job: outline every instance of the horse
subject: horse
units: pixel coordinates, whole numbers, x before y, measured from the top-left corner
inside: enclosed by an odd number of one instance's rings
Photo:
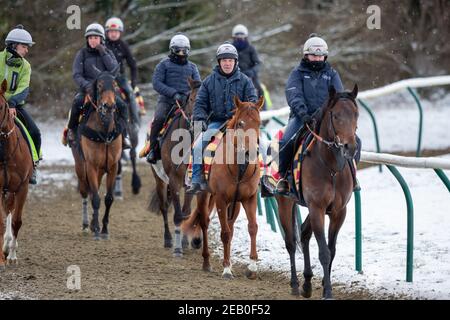
[[[173,121],[165,135],[166,137],[161,147],[161,160],[164,171],[168,178],[168,183],[163,180],[157,173],[157,165],[152,165],[152,170],[156,184],[156,193],[153,193],[149,206],[150,211],[162,213],[164,225],[164,247],[171,248],[173,244],[168,222],[168,211],[171,200],[174,208],[175,240],[175,245],[173,253],[175,257],[182,257],[183,253],[183,248],[187,248],[188,244],[188,240],[185,235],[181,241],[181,232],[180,227],[181,223],[191,212],[191,204],[193,196],[188,194],[184,193],[183,207],[181,209],[180,198],[180,190],[184,187],[184,183],[187,166],[187,161],[184,161],[180,164],[175,164],[171,157],[172,149],[179,143],[176,141],[172,141],[171,138],[175,130],[181,129],[192,130],[191,121],[194,104],[201,82],[188,78],[188,82],[191,89],[188,100],[183,108],[176,105],[180,110],[180,116]],[[191,243],[192,248],[200,248],[200,241],[197,236]]]
[[[203,238],[203,270],[208,272],[212,270],[209,259],[208,238],[207,232],[210,220],[209,216],[215,203],[220,222],[221,230],[221,239],[224,249],[222,278],[233,279],[232,266],[230,260],[231,241],[233,236],[234,224],[240,211],[240,203],[244,207],[248,221],[248,230],[251,242],[250,251],[250,263],[246,271],[246,276],[250,279],[256,279],[257,273],[257,261],[256,238],[258,227],[256,218],[257,194],[260,175],[258,156],[258,144],[259,130],[261,122],[259,113],[264,104],[264,96],[255,103],[251,102],[241,102],[238,97],[234,97],[235,113],[227,125],[227,131],[218,146],[211,164],[208,186],[210,190],[210,195],[207,190],[197,195],[197,207],[193,213],[183,224],[183,230],[188,233],[192,232],[197,225],[201,226]],[[242,156],[246,159],[243,164],[239,160]]]
[[[80,124],[77,135],[77,143],[71,147],[75,163],[75,169],[79,184],[79,191],[82,197],[82,224],[83,232],[88,232],[88,226],[93,233],[95,240],[104,239],[109,239],[109,233],[108,229],[110,209],[114,200],[113,192],[118,166],[122,151],[122,132],[118,122],[115,118],[116,108],[116,102],[114,84],[114,71],[110,72],[97,70],[96,88],[97,96],[96,103],[87,95],[87,99],[91,106],[84,123]],[[102,222],[103,226],[100,234],[99,215],[100,202],[99,189],[102,178],[106,173],[106,182],[105,211]],[[87,211],[88,195],[90,196],[93,213],[90,225],[88,223],[88,215]]]
[[[1,198],[0,203],[0,228],[2,235],[0,238],[0,246],[3,250],[0,253],[0,271],[5,269],[5,256],[7,264],[17,264],[17,256],[16,252],[18,244],[18,233],[22,224],[22,215],[23,209],[28,193],[28,182],[33,170],[33,163],[30,151],[27,142],[9,112],[9,107],[6,99],[4,95],[7,89],[7,83],[4,79],[0,88],[0,177]]]
[[[309,214],[301,226],[300,243],[304,257],[304,282],[301,293],[303,297],[310,298],[312,293],[311,279],[313,275],[310,262],[309,243],[313,232],[317,241],[319,250],[319,259],[323,269],[323,298],[332,299],[332,289],[330,277],[332,263],[335,256],[337,236],[346,216],[346,207],[351,197],[353,188],[353,179],[350,164],[357,150],[356,133],[359,111],[355,100],[359,89],[356,84],[352,92],[343,92],[337,93],[334,87],[330,88],[328,99],[319,113],[320,128],[312,132],[316,140],[302,162],[301,185],[305,202],[309,210]],[[291,271],[290,287],[292,295],[300,295],[299,284],[296,272],[295,258],[296,244],[300,240],[295,238],[295,200],[286,196],[276,195],[281,223],[285,233],[285,245],[290,257]],[[328,245],[325,237],[324,222],[326,213],[330,220],[328,231]]]
[[[138,139],[140,124],[140,115],[132,115],[139,112],[137,110],[133,111],[130,101],[127,101],[128,112],[129,116],[129,120],[127,123],[127,129],[128,135],[130,139],[131,147],[129,153],[129,158],[131,162],[132,168],[132,177],[131,181],[132,193],[135,195],[139,194],[142,185],[140,177],[138,174],[136,164],[136,149],[139,141]],[[119,167],[115,185],[114,196],[119,199],[123,198],[122,183],[122,159],[126,157],[124,153],[119,163]]]

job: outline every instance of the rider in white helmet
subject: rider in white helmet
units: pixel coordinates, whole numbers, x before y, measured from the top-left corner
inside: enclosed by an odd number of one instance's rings
[[[264,95],[264,93],[259,80],[259,71],[261,63],[256,50],[254,46],[249,42],[249,33],[246,25],[239,24],[234,26],[232,30],[233,45],[235,46],[238,52],[239,58],[239,65],[240,71],[247,75],[252,81],[257,91],[258,96]],[[263,109],[264,111],[266,108],[266,104],[264,104]]]
[[[177,101],[182,106],[186,104],[190,89],[188,82],[189,77],[196,81],[201,81],[200,75],[196,65],[188,60],[191,47],[188,37],[182,34],[176,34],[170,41],[169,48],[170,52],[168,57],[163,59],[156,67],[152,78],[153,87],[159,94],[159,96],[151,128],[150,137],[150,151],[147,156],[148,163],[155,163],[160,157],[160,152],[157,140],[158,135],[164,124],[165,120]]]
[[[7,80],[7,90],[5,93],[5,97],[8,103],[10,115],[14,117],[17,116],[27,128],[33,140],[39,158],[41,155],[41,134],[39,129],[30,115],[24,107],[26,99],[29,93],[31,70],[30,64],[25,58],[29,49],[34,43],[30,33],[24,29],[23,25],[18,25],[7,34],[5,41],[6,48],[0,52],[0,75]],[[34,159],[35,160],[33,173],[30,179],[30,184],[36,184],[36,176],[37,172],[36,167],[39,159]]]
[[[137,67],[136,62],[126,41],[122,40],[121,37],[124,30],[124,25],[121,19],[116,17],[111,17],[105,22],[106,41],[106,45],[114,54],[116,59],[120,66],[120,72],[116,78],[118,84],[125,92],[130,106],[132,119],[131,119],[134,124],[140,125],[139,109],[136,103],[136,98],[134,94],[134,90],[137,82]],[[131,83],[131,87],[127,79],[124,60],[126,61],[130,69]]]
[[[233,116],[234,106],[233,98],[236,96],[243,102],[256,102],[257,98],[255,88],[251,80],[245,74],[241,72],[238,66],[238,61],[239,57],[236,49],[231,43],[224,43],[217,48],[216,57],[218,64],[210,75],[206,77],[197,95],[193,115],[193,120],[201,122],[201,127],[204,132],[201,139],[198,138],[193,148],[193,162],[192,187],[185,192],[194,194],[207,189],[207,184],[202,173],[202,152],[213,135],[216,134],[220,127]]]
[[[343,86],[338,72],[326,61],[329,53],[327,44],[324,39],[315,34],[311,34],[303,46],[303,57],[299,65],[294,68],[291,73],[287,82],[285,92],[287,102],[291,109],[289,121],[283,136],[280,142],[279,165],[279,172],[282,179],[278,185],[278,192],[281,194],[289,194],[289,185],[286,178],[287,178],[294,153],[294,144],[298,135],[304,124],[311,122],[312,116],[315,112],[321,108],[327,98],[330,87],[333,86],[338,92],[343,91]]]

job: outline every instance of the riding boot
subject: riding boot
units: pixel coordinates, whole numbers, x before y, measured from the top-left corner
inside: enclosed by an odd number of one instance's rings
[[[36,185],[37,183],[37,178],[38,174],[37,169],[37,164],[39,163],[35,162],[33,165],[33,170],[31,175],[29,179],[29,184]]]
[[[155,164],[161,157],[159,147],[157,139],[160,132],[164,124],[164,121],[159,121],[155,119],[154,118],[152,125],[150,135],[150,151],[148,154],[146,158],[148,163]]]
[[[126,128],[125,128],[122,133],[122,150],[131,149],[131,145],[127,132]]]

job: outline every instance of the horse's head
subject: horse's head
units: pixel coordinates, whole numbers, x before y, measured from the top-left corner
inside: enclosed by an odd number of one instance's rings
[[[329,91],[329,97],[327,103],[322,111],[322,119],[321,123],[320,134],[325,140],[330,140],[327,142],[333,142],[330,145],[337,156],[341,155],[348,160],[353,158],[357,150],[356,134],[357,122],[359,115],[356,99],[358,92],[358,88],[356,84],[351,92],[337,92],[333,86]]]
[[[116,110],[115,82],[115,74],[119,67],[116,67],[112,72],[106,71],[101,71],[94,67],[97,72],[96,85],[96,110],[99,114],[102,123],[105,129],[109,127],[114,117],[114,113]]]
[[[237,147],[240,149],[245,149],[246,151],[252,149],[251,146],[256,147],[258,146],[259,130],[261,122],[260,115],[260,111],[264,104],[264,98],[262,95],[256,103],[250,102],[244,102],[240,101],[239,97],[235,96],[234,101],[235,106],[233,118],[228,122],[227,129],[234,129],[234,139],[233,143],[235,146],[239,146],[238,140],[244,141],[244,146]]]

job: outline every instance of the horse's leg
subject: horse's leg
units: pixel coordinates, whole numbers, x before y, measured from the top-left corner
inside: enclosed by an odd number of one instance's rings
[[[159,178],[152,167],[153,174],[155,178],[156,186],[156,190],[159,207],[163,217],[164,229],[164,248],[172,248],[172,238],[168,222],[168,213],[169,205],[168,198],[169,194],[168,185],[164,183],[164,181]]]
[[[90,194],[91,202],[93,209],[93,214],[90,226],[91,231],[94,233],[94,240],[100,240],[99,234],[100,230],[99,219],[100,197],[98,192],[99,188],[99,181],[98,177],[99,175],[96,169],[91,165],[87,163],[86,173],[89,178]]]
[[[221,227],[221,238],[223,245],[224,254],[223,263],[224,270],[222,276],[226,279],[232,279],[233,277],[231,268],[230,257],[230,248],[231,234],[231,230],[228,224],[228,209],[227,211],[229,205],[225,202],[221,196],[216,196],[216,206],[218,214]]]
[[[9,242],[12,237],[8,232],[8,219],[12,219],[10,218],[10,214],[7,218],[6,215],[5,209],[3,203],[3,199],[0,199],[0,232],[2,232],[1,236],[0,237],[0,248],[3,248],[0,252],[0,272],[5,270],[5,256],[8,252],[9,248]],[[6,226],[5,225],[5,217],[6,219]],[[4,232],[5,228],[6,227],[6,231],[5,230]]]
[[[198,210],[199,218],[199,223],[202,231],[203,241],[202,254],[203,260],[203,264],[202,269],[207,272],[211,272],[212,270],[209,259],[210,255],[208,245],[208,229],[210,220],[208,206],[210,201],[212,197],[206,192],[201,192],[197,197],[197,208],[194,210]]]
[[[323,280],[323,298],[328,299],[332,299],[331,285],[329,273],[329,267],[331,259],[330,251],[327,245],[324,229],[325,208],[321,208],[317,206],[311,205],[309,208],[309,214],[311,226],[318,244],[319,252],[319,260],[322,266],[324,275]]]
[[[7,259],[7,264],[17,264],[17,252],[18,242],[17,240],[19,231],[22,225],[22,214],[23,208],[25,204],[28,191],[28,185],[24,186],[14,195],[13,195],[9,202],[10,202],[7,209],[10,213],[9,218],[11,219],[11,223],[10,227],[12,228],[12,238],[9,244],[9,253]]]
[[[242,204],[245,210],[248,222],[248,230],[250,237],[251,243],[250,258],[251,262],[247,268],[246,274],[248,278],[254,280],[257,276],[257,260],[258,258],[256,246],[256,237],[258,229],[256,214],[257,199],[256,194],[242,202]]]
[[[303,270],[304,280],[303,289],[301,293],[304,298],[310,298],[312,294],[312,287],[311,280],[313,276],[310,259],[309,244],[312,234],[312,230],[310,221],[309,214],[303,223],[302,222],[301,229],[301,242],[302,250],[304,258],[304,272]]]
[[[141,180],[137,172],[136,163],[136,155],[137,137],[137,133],[135,139],[132,139],[132,147],[130,151],[130,157],[132,165],[132,182],[131,180],[132,190],[133,194],[137,195],[139,193],[142,183],[141,185]]]
[[[184,197],[182,211],[182,219],[184,220],[188,218],[190,216],[191,212],[191,204],[193,197],[193,195],[184,193]],[[189,245],[188,236],[185,234],[183,234],[182,239],[182,247],[183,249],[187,249]],[[199,248],[201,243],[197,243],[198,239],[195,244],[192,246],[195,248]]]
[[[329,271],[330,277],[331,279],[331,275],[332,263],[334,259],[336,251],[336,243],[338,234],[341,227],[345,219],[346,215],[346,207],[344,207],[341,211],[337,212],[334,212],[333,216],[330,216],[330,221],[328,233],[328,249],[329,247],[331,257],[329,267]]]
[[[297,275],[295,258],[296,248],[296,242],[294,230],[293,215],[294,203],[291,199],[281,196],[277,196],[276,199],[278,203],[278,210],[282,227],[284,231],[285,235],[285,245],[288,252],[290,258],[291,280],[290,279],[291,294],[295,295],[299,295],[299,283]]]
[[[122,160],[119,160],[117,172],[117,175],[115,179],[114,194],[115,197],[119,200],[123,200],[123,192],[122,173]]]
[[[175,242],[173,254],[176,257],[183,257],[183,250],[181,241],[182,237],[181,232],[181,224],[184,217],[183,217],[181,205],[179,193],[180,193],[180,186],[178,183],[174,182],[174,178],[171,177],[170,181],[169,186],[171,193],[172,202],[174,209],[174,214],[175,236]]]
[[[105,213],[103,218],[102,223],[103,224],[101,234],[103,239],[108,239],[109,237],[108,227],[109,221],[109,217],[110,209],[114,200],[113,192],[114,188],[114,184],[116,180],[115,177],[115,171],[116,173],[118,168],[118,164],[117,163],[112,166],[111,167],[110,171],[107,173],[106,186],[107,193],[106,193],[104,201],[105,201]]]

